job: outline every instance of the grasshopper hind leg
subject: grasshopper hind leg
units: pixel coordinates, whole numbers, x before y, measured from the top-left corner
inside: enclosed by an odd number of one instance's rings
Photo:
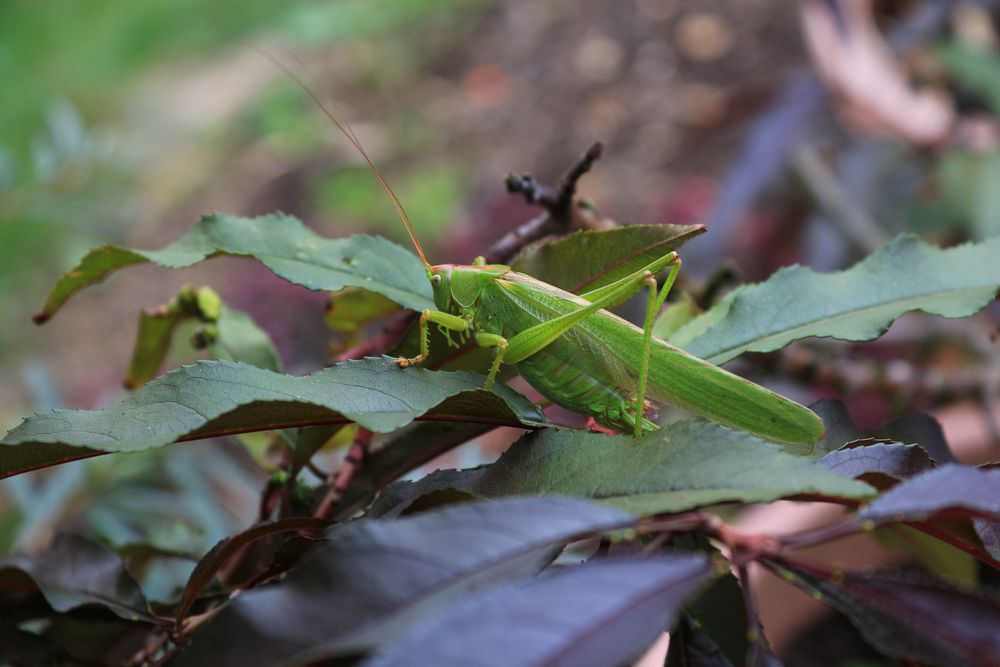
[[[622,416],[622,422],[625,428],[625,432],[635,435],[644,435],[659,429],[658,425],[644,417],[637,417],[633,408],[625,411]]]
[[[658,430],[659,426],[643,416],[637,416],[636,403],[629,401],[609,409],[604,414],[592,416],[592,419],[598,424],[624,434],[643,435]]]

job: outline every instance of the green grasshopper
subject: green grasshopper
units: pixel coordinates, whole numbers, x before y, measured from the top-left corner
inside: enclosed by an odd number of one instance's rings
[[[501,265],[488,265],[480,257],[471,265],[429,265],[414,239],[430,280],[438,310],[425,310],[420,317],[420,352],[416,357],[397,360],[402,367],[417,364],[428,358],[428,324],[463,335],[471,333],[478,346],[497,348],[484,388],[491,387],[502,364],[515,364],[520,374],[545,397],[563,407],[592,417],[599,424],[638,436],[657,427],[644,418],[646,398],[674,405],[716,422],[777,441],[811,445],[825,435],[822,421],[809,409],[685,352],[652,335],[652,325],[682,265],[674,251],[632,274],[595,291],[575,295]],[[644,326],[640,328],[605,310],[626,301],[643,288],[649,289]],[[670,267],[668,277],[659,292],[655,274]]]
[[[652,325],[681,269],[681,260],[674,251],[616,282],[582,294],[570,293],[499,264],[488,264],[480,257],[470,265],[430,265],[405,209],[348,124],[341,121],[295,73],[274,58],[267,56],[297,82],[362,156],[386,192],[425,267],[437,310],[424,310],[419,317],[420,352],[417,356],[396,360],[404,368],[427,360],[429,326],[436,323],[451,343],[449,332],[453,332],[463,341],[470,335],[479,346],[497,349],[484,386],[491,388],[503,363],[514,364],[521,375],[549,401],[590,417],[600,425],[639,436],[658,427],[645,418],[646,398],[680,407],[717,423],[780,442],[812,444],[824,436],[824,425],[810,409],[687,353],[652,335]],[[645,319],[642,329],[606,310],[627,300],[644,288],[649,290]],[[670,268],[662,288],[658,288],[656,275]]]

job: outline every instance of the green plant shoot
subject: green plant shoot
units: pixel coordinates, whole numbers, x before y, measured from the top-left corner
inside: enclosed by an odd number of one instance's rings
[[[681,259],[673,251],[630,275],[590,292],[576,295],[512,270],[508,265],[488,264],[480,257],[470,265],[430,265],[403,206],[346,121],[342,121],[295,72],[267,53],[262,53],[299,84],[366,161],[387,194],[424,265],[433,290],[436,310],[423,310],[419,320],[420,352],[416,357],[397,359],[402,367],[420,363],[428,357],[428,327],[436,323],[451,343],[450,331],[463,343],[471,336],[479,346],[497,349],[484,386],[490,389],[503,363],[515,364],[521,375],[546,398],[565,408],[590,416],[600,425],[639,436],[658,427],[644,417],[648,399],[677,406],[715,422],[779,442],[812,444],[824,436],[824,425],[817,415],[806,407],[689,354],[652,335],[652,326],[681,268]],[[649,290],[645,320],[641,329],[606,310],[627,300],[642,289]],[[656,275],[670,269],[662,288],[658,287]]]

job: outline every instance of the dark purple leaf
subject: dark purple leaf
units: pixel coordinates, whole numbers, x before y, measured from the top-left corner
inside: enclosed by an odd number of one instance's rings
[[[899,484],[873,501],[858,514],[859,519],[877,524],[893,522],[921,521],[932,517],[961,516],[1000,519],[1000,470],[979,469],[955,464],[949,464],[920,474]]]
[[[947,445],[939,422],[934,418],[925,414],[907,416],[890,422],[875,429],[863,430],[854,423],[842,402],[838,400],[823,399],[808,406],[823,419],[828,434],[816,447],[816,452],[829,452],[841,449],[846,444],[868,438],[877,438],[899,443],[921,445],[937,463],[941,464],[956,461]]]
[[[147,602],[139,586],[126,570],[119,556],[102,544],[72,534],[62,534],[57,536],[47,550],[38,557],[14,557],[0,559],[0,591],[5,591],[4,579],[28,575],[38,588],[49,605],[56,611],[63,612],[85,605],[99,605],[128,620],[151,620]]]
[[[901,443],[913,443],[921,445],[938,464],[954,463],[956,460],[947,443],[940,422],[932,416],[925,414],[916,414],[897,419],[877,429],[872,435],[878,437],[886,438]]]
[[[874,501],[857,515],[860,520],[880,524],[892,522],[906,523],[965,551],[991,566],[1000,569],[1000,523],[995,518],[1000,512],[1000,470],[967,467],[954,464],[949,464],[924,473],[900,484]]]
[[[955,460],[945,440],[939,422],[929,415],[915,415],[896,420],[869,433],[898,441],[894,443],[863,444],[865,433],[853,423],[840,401],[823,400],[810,406],[822,417],[827,428],[828,437],[821,445],[832,448],[839,442],[848,442],[844,448],[829,452],[817,461],[836,472],[860,479],[883,489],[893,485],[896,480],[907,479],[932,469],[937,463],[949,463]],[[956,546],[994,567],[1000,567],[1000,523],[989,519],[954,517],[955,508],[942,508],[951,518],[935,517],[933,522],[912,517],[903,519],[914,527]],[[927,497],[921,499],[922,491],[906,494],[916,496],[923,502],[947,504],[951,500],[942,493],[965,496],[961,486],[946,488],[947,482]],[[884,496],[871,504],[880,514],[878,521],[884,522],[891,508],[883,504]],[[919,443],[920,447],[901,445],[897,443]],[[917,513],[923,517],[924,508]],[[932,477],[930,484],[938,484]]]
[[[868,445],[852,446],[829,453],[819,459],[819,463],[838,473],[848,477],[860,479],[879,488],[888,488],[900,480],[907,479],[932,468],[935,464],[924,448],[919,445],[913,445],[876,443]]]
[[[401,519],[381,521],[365,520],[338,526],[327,531],[328,542],[319,546],[281,582],[251,590],[236,598],[191,638],[190,643],[173,665],[268,665],[322,642],[336,642],[339,650],[362,652],[398,634],[400,628],[427,614],[429,609],[471,589],[539,572],[567,541],[634,524],[632,515],[588,502],[556,497],[532,498],[462,504]]]
[[[70,656],[85,665],[126,665],[131,658],[148,644],[152,635],[152,628],[148,623],[131,622],[106,614],[74,613],[51,618],[42,632],[45,638],[59,645]],[[71,661],[63,664],[77,664]]]
[[[820,416],[824,423],[826,435],[815,447],[815,451],[823,453],[837,450],[847,443],[866,437],[861,429],[855,425],[842,401],[830,399],[822,399],[809,405],[810,409]]]
[[[470,597],[425,620],[374,657],[363,663],[364,667],[410,666],[416,663],[446,667],[474,664],[483,667],[557,666],[600,667],[625,664],[646,649],[664,629],[669,627],[688,600],[711,579],[712,568],[709,559],[699,555],[593,562],[524,583],[496,588]]]
[[[279,520],[256,525],[236,535],[223,539],[212,548],[197,564],[190,576],[183,592],[175,614],[175,623],[179,629],[202,589],[212,581],[215,576],[228,560],[250,544],[263,539],[290,532],[322,532],[330,523],[321,519],[299,517]]]
[[[1000,598],[996,594],[959,589],[920,573],[902,573],[835,571],[797,560],[769,561],[764,563],[778,574],[846,614],[872,645],[888,655],[935,665],[1000,665]]]
[[[733,667],[733,663],[726,657],[710,635],[692,618],[687,614],[683,614],[675,629],[671,632],[668,653],[666,658],[665,667]]]
[[[747,667],[783,667],[783,664],[772,651],[765,638],[758,635],[752,643],[748,652],[745,663]]]
[[[0,625],[0,664],[15,667],[34,667],[38,665],[52,665],[67,664],[65,651],[57,645],[44,638],[9,625]]]
[[[973,525],[974,529],[982,544],[986,552],[996,561],[1000,561],[1000,521],[985,519],[973,519]]]
[[[334,518],[345,519],[370,504],[376,492],[395,480],[439,455],[486,433],[494,427],[480,424],[460,424],[437,422],[425,422],[417,424],[402,432],[390,436],[378,450],[370,454],[337,508]],[[369,511],[368,516],[380,516]],[[379,502],[385,492],[379,495]]]
[[[408,512],[410,507],[426,496],[450,490],[465,493],[475,493],[479,491],[477,485],[488,472],[488,466],[466,470],[444,469],[433,472],[427,476],[415,481],[399,481],[389,485],[378,497],[369,510],[369,516],[380,518],[397,518]]]
[[[739,581],[733,574],[727,573],[716,578],[710,586],[688,607],[687,612],[703,634],[707,635],[729,661],[737,665],[743,662],[749,648],[747,631],[748,625],[742,591]],[[701,549],[712,556],[721,559],[723,554],[709,544],[707,539],[700,536],[691,536],[697,542],[701,542]],[[678,548],[685,548],[684,538],[680,536],[673,541]]]

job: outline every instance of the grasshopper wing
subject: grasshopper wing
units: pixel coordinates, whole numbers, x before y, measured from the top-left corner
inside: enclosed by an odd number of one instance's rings
[[[654,336],[652,342],[647,394],[651,399],[679,407],[715,422],[780,442],[812,444],[824,436],[824,427],[818,416],[807,408],[776,393],[698,358]],[[643,330],[608,311],[602,310],[587,317],[546,348],[545,352],[581,369],[596,381],[606,383],[625,396],[634,398],[643,352]],[[507,304],[493,304],[504,309],[504,319],[512,323],[503,333],[508,336],[536,323],[573,311],[589,303],[582,298],[522,274],[511,272],[501,277],[501,290],[490,290],[490,299],[509,300]]]

